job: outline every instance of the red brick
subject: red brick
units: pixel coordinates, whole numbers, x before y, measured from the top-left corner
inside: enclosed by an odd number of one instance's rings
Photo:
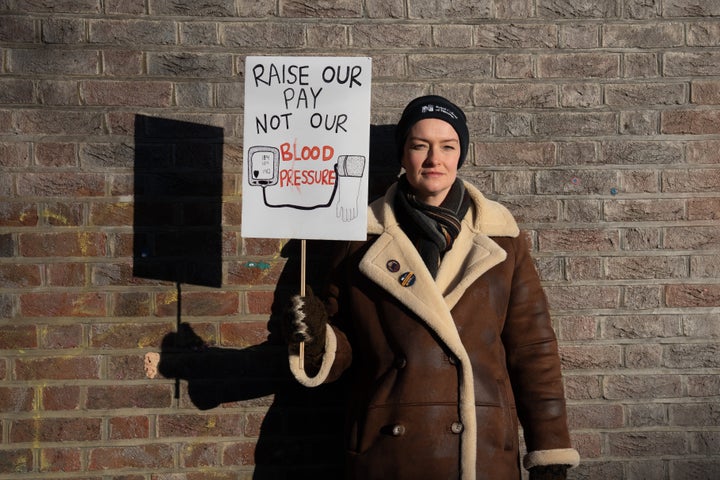
[[[685,226],[683,227],[669,227],[665,229],[664,247],[670,249],[684,250],[688,249],[699,250],[716,250],[720,245],[720,228],[717,226],[701,226],[697,227],[691,226]]]
[[[539,55],[538,59],[538,70],[540,78],[560,78],[564,77],[573,78],[615,78],[619,76],[620,66],[620,55],[607,53],[573,53],[571,54]]]
[[[681,455],[687,452],[684,432],[663,432],[634,432],[608,433],[609,449],[609,453],[618,456],[636,458],[653,455]]]
[[[223,453],[222,460],[222,464],[225,466],[232,466],[236,465],[245,466],[255,465],[255,454],[256,446],[254,442],[238,442],[226,447]]]
[[[645,286],[643,285],[628,285],[623,288],[623,298],[621,304],[627,311],[639,311],[662,308],[662,287],[658,285]]]
[[[120,202],[118,203],[93,203],[90,207],[90,225],[107,226],[125,226],[133,224],[133,203]]]
[[[77,84],[77,80],[41,80],[39,83],[39,100],[41,104],[49,106],[76,106],[80,104]],[[61,133],[60,131],[55,133]]]
[[[661,346],[657,345],[627,345],[625,348],[625,366],[628,368],[637,369],[660,368],[662,367],[662,358],[663,350]]]
[[[693,164],[710,164],[715,165],[720,163],[720,141],[714,140],[707,140],[705,141],[693,141],[687,142],[686,154],[688,163]]]
[[[684,332],[687,337],[706,338],[720,337],[720,322],[717,322],[717,318],[711,312],[706,314],[688,315],[684,322]]]
[[[0,412],[6,413],[27,412],[33,410],[35,399],[35,392],[33,388],[19,387],[0,387]]]
[[[91,410],[114,410],[126,408],[169,408],[172,404],[173,386],[164,384],[151,384],[149,385],[112,385],[92,386],[88,387],[87,400],[86,407]]]
[[[603,429],[620,428],[624,426],[624,414],[622,405],[602,404],[598,405],[590,404],[584,404],[580,405],[572,405],[567,408],[569,429]]]
[[[102,317],[106,316],[106,300],[104,294],[96,293],[29,293],[20,295],[20,308],[23,315],[30,317],[59,317],[63,316],[74,317]]]
[[[687,376],[688,394],[691,397],[714,397],[720,394],[720,377],[716,375],[693,374]]]
[[[109,437],[111,440],[148,438],[150,433],[150,422],[148,416],[128,416],[126,417],[116,417],[110,418],[108,422],[109,428]]]
[[[5,288],[20,288],[37,287],[41,285],[40,266],[27,264],[0,264],[0,284]]]
[[[570,316],[557,318],[559,326],[558,338],[564,341],[591,340],[597,338],[598,334],[598,322],[594,316]]]
[[[281,241],[276,239],[260,239],[251,238],[247,239],[243,239],[243,253],[248,256],[277,255],[281,250],[283,245]]]
[[[25,174],[19,177],[17,183],[18,194],[21,196],[40,197],[77,197],[100,196],[104,195],[105,183],[105,178],[104,174],[92,173],[76,173],[59,172],[55,173],[31,173]]]
[[[32,349],[37,348],[38,344],[37,337],[37,327],[34,325],[0,325],[0,349],[16,350],[21,349]]]
[[[720,185],[720,171],[716,167],[711,169],[674,170],[663,172],[662,179],[662,186],[663,192],[706,192],[713,193],[717,192]]]
[[[651,427],[668,425],[668,408],[666,404],[662,404],[644,403],[646,404],[630,405],[627,408],[627,425],[634,427]]]
[[[55,202],[53,203],[46,203],[40,212],[40,216],[44,224],[55,226],[81,226],[84,222],[84,207],[81,203],[73,202]]]
[[[187,443],[182,446],[181,457],[183,460],[183,466],[187,468],[208,467],[219,466],[220,446],[218,443]]]
[[[16,256],[16,242],[14,238],[13,234],[7,233],[5,234],[0,234],[0,257],[5,257],[7,258]]]
[[[694,404],[676,405],[670,405],[670,417],[673,425],[688,427],[717,427],[720,423],[720,417],[718,417],[717,403],[692,403]]]
[[[151,313],[151,294],[143,292],[122,292],[112,294],[113,301],[112,314],[115,317],[132,317],[149,316]]]
[[[671,368],[693,369],[704,368],[716,368],[720,367],[720,345],[716,342],[711,343],[694,343],[671,345],[666,346],[664,354],[665,368]]]
[[[245,434],[246,436],[255,438],[259,437],[264,430],[263,425],[268,417],[267,412],[252,412],[247,414],[247,421],[245,429]]]
[[[605,202],[604,207],[605,220],[609,222],[655,221],[674,221],[683,220],[685,215],[685,201],[681,199],[671,200],[654,199],[652,200],[617,200]]]
[[[62,385],[60,386],[45,386],[42,390],[42,406],[44,410],[49,411],[74,410],[79,410],[81,406],[81,387],[74,385]]]
[[[105,233],[84,232],[78,233],[65,232],[61,233],[28,233],[20,235],[20,255],[27,257],[70,257],[74,256],[93,257],[104,257],[107,252],[107,237]]]
[[[89,266],[91,274],[92,282],[93,286],[121,286],[125,287],[137,285],[167,285],[167,282],[163,282],[150,279],[145,279],[133,276],[133,267],[131,263],[125,263],[126,259],[122,259],[113,263],[93,264]],[[132,237],[131,235],[126,238],[129,242],[128,246],[131,256],[132,248]],[[115,246],[117,246],[117,241],[115,241]]]
[[[0,294],[0,318],[11,318],[16,315],[15,300],[16,295],[4,294]],[[2,237],[0,235],[0,240]]]
[[[270,262],[258,261],[244,261],[242,262],[236,262],[228,263],[227,272],[227,283],[230,285],[269,285],[276,284],[280,279],[285,264],[274,261]]]
[[[48,286],[73,287],[79,287],[87,285],[88,281],[86,270],[87,266],[83,263],[50,263],[46,265],[46,278]]]
[[[46,356],[41,358],[20,358],[15,361],[15,375],[18,380],[36,380],[40,379],[55,380],[99,379],[100,371],[100,357],[54,357]]]
[[[669,307],[690,307],[694,308],[701,307],[715,307],[720,306],[720,285],[705,285],[707,284],[691,285],[670,285],[665,288],[666,305]]]
[[[687,200],[687,220],[720,220],[720,198],[704,198],[692,199],[693,198]]]
[[[600,433],[579,433],[571,432],[571,443],[578,451],[582,459],[594,459],[602,457],[602,449],[603,441]],[[587,477],[590,478],[622,478],[617,476],[612,476],[608,477],[601,474],[599,477]],[[619,472],[622,476],[622,471]]]
[[[42,348],[53,349],[68,349],[80,347],[82,343],[83,330],[81,325],[76,324],[62,325],[53,325],[42,326],[40,330],[40,344]]]
[[[33,469],[33,450],[29,449],[3,449],[0,455],[0,472],[12,472],[16,474],[22,474],[31,472]]]
[[[145,380],[146,376],[144,372],[144,354],[139,353],[134,355],[125,355],[109,356],[107,361],[108,365],[107,380]]]
[[[221,340],[220,345],[230,347],[246,347],[260,344],[267,340],[269,334],[267,326],[267,322],[237,322],[235,323],[224,323],[220,325],[220,334]]]
[[[199,437],[210,436],[215,437],[238,436],[243,434],[245,421],[244,416],[240,414],[162,414],[158,415],[158,435],[161,437]]]
[[[643,399],[676,398],[682,393],[682,379],[677,375],[670,374],[662,375],[658,374],[654,375],[648,375],[606,375],[604,379],[604,390],[605,398],[613,400],[626,399]]]
[[[656,339],[678,337],[682,335],[681,330],[681,318],[671,315],[659,315],[649,314],[647,315],[619,315],[606,317],[601,322],[602,339],[616,339],[620,338],[627,339]]]
[[[652,279],[656,278],[661,279],[688,278],[688,272],[687,263],[685,258],[674,256],[662,257],[635,256],[631,257],[610,257],[605,259],[606,275],[608,279]]]
[[[99,441],[101,437],[101,428],[102,420],[98,418],[74,417],[76,418],[46,418],[13,420],[12,425],[10,439],[12,443],[31,442],[80,442]]]
[[[36,162],[40,165],[50,167],[73,167],[78,166],[77,145],[70,143],[48,142],[46,143],[38,143],[35,147],[35,154]]]
[[[493,142],[489,143],[477,143],[474,145],[475,153],[475,165],[484,166],[513,166],[517,167],[522,166],[552,166],[556,164],[556,149],[555,144],[542,142],[537,143],[521,142],[504,142],[500,143]]]
[[[219,316],[236,315],[239,311],[239,298],[237,292],[188,292],[182,294],[182,314],[190,316]],[[175,315],[177,310],[177,294],[172,293],[170,294],[158,294],[156,303],[157,305],[157,314],[161,316]]]
[[[568,257],[565,261],[566,274],[569,281],[595,280],[604,278],[602,267],[602,259],[598,257]]]
[[[566,229],[568,230],[543,230],[538,233],[538,240],[539,250],[543,252],[562,251],[615,251],[619,249],[619,232],[615,230]]]
[[[6,15],[0,27],[0,38],[2,42],[17,43],[34,43],[37,39],[36,22],[30,16],[22,15]]]
[[[174,449],[172,445],[162,444],[152,444],[148,445],[107,447],[94,448],[90,450],[88,467],[90,471],[99,470],[136,469],[165,469],[173,467]]]
[[[38,214],[38,206],[34,203],[8,202],[0,203],[0,226],[5,227],[28,227],[37,226],[39,217]]]
[[[609,345],[597,346],[580,346],[560,345],[560,355],[563,367],[571,370],[584,369],[607,369],[622,367],[622,349],[618,346]]]
[[[79,472],[81,469],[81,450],[78,448],[43,448],[40,453],[40,472]]]
[[[104,50],[102,53],[104,72],[109,75],[114,76],[126,76],[142,75],[143,67],[142,61],[143,57],[142,52],[131,50],[114,50]],[[139,9],[145,10],[144,6],[140,5]],[[116,5],[125,4],[128,2],[121,2]],[[107,4],[106,9],[111,7]]]
[[[621,291],[621,287],[611,286],[574,286],[547,286],[545,290],[551,309],[556,310],[610,309],[613,309],[619,306]]]
[[[696,81],[691,84],[692,90],[691,101],[696,104],[713,105],[720,104],[720,82],[716,81]]]
[[[274,300],[274,292],[251,291],[246,293],[247,313],[254,314],[270,314]]]
[[[18,143],[0,142],[0,166],[7,167],[27,168],[30,163],[29,145],[25,143]],[[2,83],[0,83],[0,88],[2,87]],[[0,99],[2,95],[0,92]]]
[[[712,134],[718,131],[720,127],[720,112],[713,110],[701,110],[697,111],[693,110],[675,110],[673,111],[664,111],[661,115],[661,133],[666,134],[688,134],[695,135]]]
[[[160,345],[162,339],[172,328],[171,323],[108,323],[106,324],[96,323],[90,326],[90,346],[96,348],[143,348]]]
[[[103,118],[102,114],[90,110],[84,111],[68,111],[44,109],[42,110],[26,110],[16,111],[16,121],[19,129],[27,134],[62,135],[66,134],[83,135],[98,135],[103,133]],[[64,55],[58,55],[59,60]]]

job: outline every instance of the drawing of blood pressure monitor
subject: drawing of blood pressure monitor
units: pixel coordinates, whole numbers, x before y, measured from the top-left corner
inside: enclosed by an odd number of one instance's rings
[[[249,163],[249,184],[255,186],[268,186],[277,185],[279,178],[279,167],[280,153],[277,148],[269,146],[254,146],[249,148],[248,155]]]

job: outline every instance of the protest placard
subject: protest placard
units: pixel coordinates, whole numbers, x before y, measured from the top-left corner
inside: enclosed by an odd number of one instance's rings
[[[271,57],[255,56],[246,58],[245,71],[244,142],[244,157],[242,192],[242,236],[248,238],[276,238],[361,240],[366,238],[370,109],[371,59],[367,57]]]

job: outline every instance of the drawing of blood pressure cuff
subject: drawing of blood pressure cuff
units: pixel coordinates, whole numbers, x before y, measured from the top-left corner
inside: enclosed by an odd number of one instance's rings
[[[279,178],[279,165],[280,153],[277,148],[270,146],[253,146],[249,148],[248,153],[249,184],[255,186],[268,186],[277,185]]]
[[[347,177],[362,177],[364,172],[365,162],[365,157],[360,155],[342,155],[338,157],[337,168],[338,176]]]

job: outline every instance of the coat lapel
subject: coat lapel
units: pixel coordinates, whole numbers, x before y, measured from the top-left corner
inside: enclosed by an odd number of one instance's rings
[[[361,261],[360,270],[371,279],[412,310],[432,327],[436,324],[438,312],[450,312],[469,286],[483,274],[506,258],[506,252],[488,235],[509,236],[516,237],[519,233],[518,227],[510,213],[498,203],[489,201],[471,184],[465,183],[466,191],[473,201],[473,206],[464,219],[461,231],[452,248],[445,256],[440,266],[437,276],[433,279],[412,242],[400,227],[391,207],[397,186],[390,187],[383,201],[376,201],[370,207],[368,232],[380,235]],[[399,276],[409,271],[417,277],[412,287],[404,287],[399,280]],[[393,273],[388,267],[388,261],[396,261],[401,269]]]

